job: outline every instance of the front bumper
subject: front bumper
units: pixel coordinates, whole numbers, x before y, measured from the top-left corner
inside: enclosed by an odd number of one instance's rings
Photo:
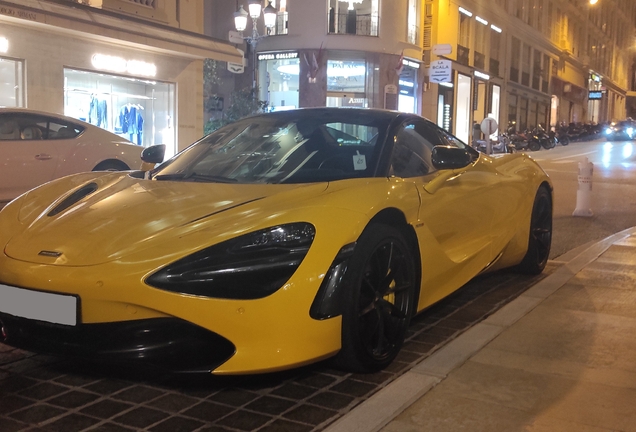
[[[235,347],[230,341],[212,332],[177,318],[159,318],[107,323],[81,324],[77,326],[59,325],[0,313],[1,342],[28,351],[58,355],[79,357],[108,362],[151,365],[162,369],[179,372],[210,372],[230,358],[235,352]]]

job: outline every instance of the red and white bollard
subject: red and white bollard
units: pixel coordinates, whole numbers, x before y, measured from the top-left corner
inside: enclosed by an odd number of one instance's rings
[[[591,217],[593,214],[591,207],[592,175],[593,177],[593,163],[589,162],[585,157],[585,161],[579,163],[578,186],[576,207],[573,213],[573,216]]]

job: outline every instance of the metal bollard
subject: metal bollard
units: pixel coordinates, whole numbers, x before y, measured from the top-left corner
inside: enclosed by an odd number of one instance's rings
[[[573,213],[573,216],[591,217],[593,214],[591,207],[592,175],[593,177],[593,163],[589,162],[585,157],[585,161],[579,163],[578,186],[576,207]]]

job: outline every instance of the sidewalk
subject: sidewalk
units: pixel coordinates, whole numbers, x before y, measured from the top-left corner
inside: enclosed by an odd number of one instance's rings
[[[585,246],[559,257],[560,268],[516,299],[439,350],[323,431],[326,432],[416,432],[497,431],[568,432],[636,431],[636,226],[611,236],[597,243]]]

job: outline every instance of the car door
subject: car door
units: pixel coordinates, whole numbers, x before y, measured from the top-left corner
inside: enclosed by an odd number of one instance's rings
[[[437,145],[459,145],[448,139],[424,120],[415,119],[404,122],[397,131],[391,162],[391,168],[394,175],[414,183],[417,188],[421,202],[416,230],[421,243],[422,257],[422,283],[425,288],[420,295],[420,305],[433,303],[465,283],[494,259],[490,229],[494,209],[492,189],[497,177],[490,171],[483,169],[479,161],[454,173],[436,170],[431,161],[432,148]],[[427,273],[426,268],[436,269]]]
[[[28,113],[7,113],[0,118],[0,202],[6,202],[16,197],[24,192],[53,179],[58,165],[58,146],[55,140],[49,139],[48,129],[44,125],[48,124],[46,117]]]

